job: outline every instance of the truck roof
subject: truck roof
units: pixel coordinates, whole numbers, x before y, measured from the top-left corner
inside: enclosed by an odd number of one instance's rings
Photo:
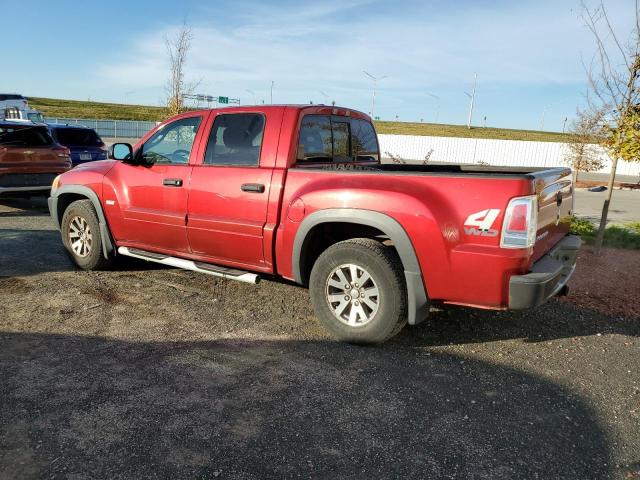
[[[350,108],[330,105],[318,104],[262,104],[256,105],[232,106],[198,110],[193,110],[190,112],[199,112],[203,110],[211,111],[224,112],[228,111],[231,112],[238,111],[267,112],[271,110],[282,109],[286,108],[300,110],[298,111],[313,110],[316,114],[321,114],[349,116],[371,120],[370,116],[362,112]]]

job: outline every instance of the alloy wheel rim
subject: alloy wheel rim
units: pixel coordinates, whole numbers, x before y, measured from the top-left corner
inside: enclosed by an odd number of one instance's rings
[[[367,324],[374,318],[379,309],[380,301],[379,288],[372,276],[367,270],[360,266],[351,263],[338,266],[328,275],[325,291],[325,297],[332,313],[340,322],[351,327],[359,327]]]
[[[83,217],[75,216],[72,219],[69,225],[69,243],[71,248],[75,255],[82,257],[88,256],[91,252],[93,244],[93,238],[92,233],[87,221]]]

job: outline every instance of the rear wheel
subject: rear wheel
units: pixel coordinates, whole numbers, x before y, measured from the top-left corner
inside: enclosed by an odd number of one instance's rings
[[[407,307],[407,294],[400,261],[395,251],[374,240],[362,238],[344,241],[334,244],[322,253],[314,264],[310,279],[310,288],[311,298],[316,314],[325,327],[339,340],[357,343],[377,343],[385,341],[398,333],[406,323]]]
[[[90,200],[79,200],[70,204],[65,211],[61,223],[61,231],[63,243],[69,255],[80,268],[87,270],[97,270],[102,269],[109,265],[110,260],[105,258],[102,251],[102,240],[99,222],[93,206]]]

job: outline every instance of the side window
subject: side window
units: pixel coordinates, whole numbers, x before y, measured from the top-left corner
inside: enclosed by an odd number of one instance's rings
[[[321,115],[308,115],[303,118],[300,128],[298,156],[300,161],[313,162],[331,162],[333,158],[333,145],[330,116]]]
[[[352,144],[353,156],[356,161],[379,161],[379,147],[376,133],[371,123],[361,119],[352,119],[351,122]]]
[[[163,164],[187,164],[201,120],[201,116],[194,116],[180,119],[166,125],[155,133],[144,143],[142,156],[144,160],[150,163]]]
[[[255,166],[259,165],[261,147],[265,124],[265,120],[263,114],[247,113],[239,113],[235,114],[221,114],[216,117],[210,134],[203,165],[224,165]]]

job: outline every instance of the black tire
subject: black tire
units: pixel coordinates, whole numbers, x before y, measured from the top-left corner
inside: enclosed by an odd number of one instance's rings
[[[359,238],[339,242],[326,249],[317,259],[312,269],[309,287],[312,303],[317,316],[321,322],[333,336],[339,340],[359,344],[372,344],[384,342],[398,333],[407,322],[407,291],[400,260],[395,250],[377,241],[364,238]],[[368,273],[374,283],[369,283],[369,288],[376,287],[379,293],[377,300],[377,311],[370,312],[370,319],[360,325],[348,325],[345,319],[338,319],[341,303],[335,301],[332,305],[329,299],[331,292],[330,279],[338,279],[336,270],[347,265],[355,265]],[[353,302],[356,296],[344,296]],[[344,311],[354,307],[346,306]]]
[[[104,257],[102,249],[102,240],[99,222],[96,212],[90,200],[77,200],[69,205],[66,209],[62,218],[61,227],[62,240],[66,250],[73,261],[83,270],[100,270],[110,266],[111,260]],[[86,227],[85,231],[90,235],[91,242],[84,242],[88,245],[88,249],[81,251],[84,255],[79,254],[72,245],[71,230],[78,227],[78,222],[83,225],[82,221],[86,222]],[[71,226],[72,222],[74,222],[74,227]]]

